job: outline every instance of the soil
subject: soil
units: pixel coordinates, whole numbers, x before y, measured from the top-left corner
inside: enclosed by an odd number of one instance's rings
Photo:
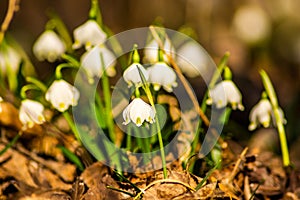
[[[300,199],[300,174],[297,155],[293,161],[293,166],[286,168],[282,167],[281,157],[268,149],[265,144],[270,143],[270,137],[265,137],[266,133],[274,138],[269,128],[257,133],[244,146],[230,139],[218,142],[222,145],[222,163],[218,166],[211,166],[205,158],[197,161],[197,170],[193,175],[176,160],[168,165],[168,174],[167,179],[163,178],[162,170],[147,173],[121,174],[95,160],[91,156],[74,138],[72,134],[63,133],[50,124],[36,126],[24,132],[13,145],[0,155],[0,199],[13,199],[28,200],[49,199],[53,200],[70,199],[74,200],[135,199],[143,199],[147,200],[158,199],[172,199],[176,200],[183,199]],[[2,112],[0,118],[1,127],[0,150],[4,149],[20,132],[17,115],[17,110],[7,103],[2,103]],[[60,147],[62,145],[79,157],[84,165],[84,169],[82,170],[65,157]],[[55,125],[61,126],[60,130],[69,131],[63,122],[59,122]]]

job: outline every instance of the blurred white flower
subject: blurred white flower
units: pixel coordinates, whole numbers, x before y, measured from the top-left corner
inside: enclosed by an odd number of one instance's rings
[[[50,61],[48,62],[53,62],[60,58],[62,54],[66,51],[66,47],[63,41],[62,40],[54,31],[50,30],[47,30],[41,34],[36,41],[33,46],[33,52],[37,59],[41,61],[46,60]]]
[[[39,102],[27,99],[21,102],[21,104],[19,112],[19,118],[25,129],[26,128],[31,128],[35,125],[33,124],[41,124],[46,121],[43,113],[44,109],[44,106],[40,103]]]
[[[154,39],[153,38],[144,48],[144,55],[143,59],[144,63],[155,63],[159,61],[158,58],[158,54],[159,46],[156,40]],[[175,49],[169,39],[166,39],[164,43],[164,47],[165,53],[174,57],[175,53]],[[167,63],[169,63],[168,57],[164,54],[163,57],[163,61]]]
[[[142,79],[140,75],[140,73],[138,69],[140,69],[141,73],[142,73],[146,80],[147,82],[149,79],[149,74],[147,70],[139,63],[133,63],[124,71],[123,76],[124,79],[127,83],[130,88],[133,84],[134,85],[137,87],[141,86],[143,84]]]
[[[260,42],[264,40],[270,35],[271,31],[271,24],[269,16],[266,13],[263,9],[257,6],[253,5],[249,5],[241,7],[240,7],[235,14],[233,18],[233,30],[240,39],[249,44],[254,44]]]
[[[173,87],[176,87],[177,85],[176,78],[176,74],[174,70],[165,63],[163,62],[159,62],[146,69],[148,70],[149,76],[149,82],[153,84],[154,88],[154,90],[158,91],[159,90],[161,86],[168,92],[172,92],[173,90],[172,86]]]
[[[239,109],[240,110],[244,110],[244,108],[242,104],[242,96],[239,90],[235,84],[230,80],[224,80],[216,85],[214,88],[209,91],[209,97],[206,102],[208,105],[215,104],[217,108],[222,108],[230,104],[233,110]]]
[[[177,54],[176,60],[178,65],[183,73],[188,76],[188,77],[193,78],[200,75],[203,76],[207,75],[209,72],[209,65],[208,56],[204,50],[202,49],[200,45],[195,42],[191,41],[184,44],[178,49]]]
[[[69,107],[70,106],[76,106],[78,102],[79,96],[80,95],[78,89],[73,86],[64,80],[55,80],[49,88],[45,95],[46,100],[50,102],[54,108],[61,112],[62,112],[66,111]]]
[[[272,118],[274,126],[276,126],[274,114],[270,101],[267,99],[261,99],[252,109],[249,116],[250,122],[250,124],[248,128],[251,131],[257,128],[258,125],[260,124],[265,128],[269,127]],[[286,123],[286,119],[284,119],[284,114],[281,108],[279,108],[279,111],[281,119],[284,124]]]
[[[85,45],[85,49],[89,49],[93,46],[98,45],[104,43],[107,37],[107,35],[101,28],[97,23],[95,20],[88,20],[83,24],[79,26],[75,29],[73,33],[75,42],[74,43],[72,47],[75,49],[77,49],[84,45]]]
[[[131,121],[134,122],[139,128],[143,123],[144,121],[148,122],[152,124],[155,120],[154,118],[155,116],[155,112],[153,108],[148,104],[143,101],[143,100],[139,98],[135,98],[124,110],[123,113],[123,117],[124,121],[123,124],[126,125],[130,123]]]
[[[9,46],[8,45],[6,49],[1,49],[0,54],[0,66],[1,74],[5,75],[6,73],[7,75],[8,70],[12,70],[10,71],[15,74],[18,72],[21,61],[21,57],[16,51],[16,50]]]
[[[82,67],[84,67],[87,72],[87,73],[90,78],[97,77],[101,77],[103,72],[103,69],[106,69],[106,72],[108,76],[112,77],[116,75],[115,64],[116,66],[116,58],[114,54],[108,49],[103,45],[98,45],[96,46],[90,50],[84,53],[81,58],[81,63]],[[100,57],[101,53],[103,58],[104,66],[102,66],[101,55]]]

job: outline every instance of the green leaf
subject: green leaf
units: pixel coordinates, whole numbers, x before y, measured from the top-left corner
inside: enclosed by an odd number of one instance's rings
[[[66,157],[77,166],[79,170],[83,171],[84,169],[84,167],[80,159],[72,152],[63,146],[58,146],[58,147],[62,152],[65,156]]]

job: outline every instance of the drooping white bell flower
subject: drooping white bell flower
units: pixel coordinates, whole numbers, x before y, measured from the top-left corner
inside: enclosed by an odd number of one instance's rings
[[[21,57],[16,51],[16,50],[9,46],[8,45],[6,49],[1,49],[0,54],[0,66],[1,74],[6,75],[8,71],[8,69],[10,69],[12,73],[16,74],[18,72],[21,61]]]
[[[106,72],[108,76],[112,77],[116,75],[115,64],[116,66],[116,58],[114,54],[108,49],[103,45],[98,45],[96,46],[90,50],[84,53],[81,58],[81,64],[84,68],[90,78],[97,77],[101,77],[103,73],[103,69],[106,69]],[[102,66],[101,55],[101,53],[103,58],[104,66]]]
[[[101,44],[106,40],[107,36],[107,35],[101,28],[97,23],[95,20],[88,20],[83,24],[79,26],[75,29],[73,33],[75,42],[74,43],[72,47],[75,49],[77,49],[84,45],[85,45],[85,49],[89,49],[93,46]]]
[[[140,87],[143,83],[142,79],[140,75],[139,68],[145,79],[147,82],[149,79],[149,74],[147,70],[139,63],[134,62],[133,64],[132,64],[124,71],[123,76],[124,79],[127,83],[129,88],[130,87],[133,85],[137,86],[135,87]]]
[[[158,57],[159,45],[155,39],[152,39],[144,48],[144,55],[143,59],[144,63],[156,63],[159,61]],[[175,53],[175,49],[172,44],[170,40],[167,38],[164,43],[164,49],[165,53],[174,57]],[[164,54],[163,59],[164,62],[169,63],[169,61],[168,57]]]
[[[19,118],[25,129],[26,128],[31,128],[35,125],[33,124],[41,124],[46,121],[43,113],[44,109],[44,106],[39,102],[32,100],[26,99],[22,101],[21,104],[19,112]]]
[[[200,75],[202,76],[206,76],[209,72],[209,64],[208,57],[206,53],[201,47],[200,45],[195,42],[191,41],[189,41],[181,46],[177,51],[177,55],[176,60],[178,65],[182,72],[183,73],[187,76],[191,78],[193,78]]]
[[[153,108],[148,104],[143,101],[143,100],[139,98],[135,98],[124,110],[123,113],[123,117],[124,121],[123,124],[126,125],[132,122],[136,124],[136,126],[140,127],[144,122],[144,121],[148,122],[152,124],[156,120],[154,119],[155,115],[155,112]]]
[[[244,106],[242,104],[242,96],[239,90],[235,84],[230,80],[224,80],[216,85],[214,88],[209,91],[209,97],[206,102],[209,105],[215,104],[217,108],[221,108],[225,107],[229,104],[230,104],[233,110],[239,109],[240,110],[244,110]]]
[[[79,96],[80,95],[78,89],[73,86],[64,80],[55,80],[49,88],[45,95],[46,100],[50,102],[54,108],[61,112],[62,112],[66,111],[69,107],[70,106],[76,106],[78,102]]]
[[[249,116],[250,122],[250,124],[248,128],[251,131],[257,128],[258,125],[260,124],[265,128],[269,127],[272,119],[274,126],[276,126],[274,114],[271,104],[269,100],[265,98],[264,98],[260,100],[252,109]],[[279,108],[280,117],[281,119],[284,124],[286,123],[286,119],[284,118],[284,114],[281,108]]]
[[[53,62],[60,58],[63,53],[65,53],[66,49],[65,43],[63,41],[54,31],[50,30],[47,30],[41,34],[36,41],[33,46],[33,52],[37,59],[40,61],[48,60],[49,62]]]
[[[158,91],[161,87],[161,86],[168,92],[172,92],[173,90],[172,86],[173,87],[176,87],[177,85],[176,78],[176,74],[174,70],[165,63],[163,62],[159,62],[146,69],[148,70],[149,75],[149,82],[154,85],[154,90]]]

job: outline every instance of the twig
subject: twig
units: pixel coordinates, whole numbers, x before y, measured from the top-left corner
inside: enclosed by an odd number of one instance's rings
[[[249,177],[246,175],[244,179],[244,196],[246,200],[250,200],[251,198],[251,194],[249,182]]]
[[[184,186],[190,190],[195,192],[196,190],[187,184],[178,180],[170,179],[163,179],[155,181],[154,181],[148,185],[147,185],[145,189],[142,189],[140,193],[137,194],[134,199],[138,199],[144,192],[153,186],[159,183],[167,183],[180,184]]]
[[[239,158],[236,163],[234,168],[231,173],[228,179],[228,183],[231,183],[238,172],[238,168],[241,162],[245,156],[248,150],[248,147],[246,147],[242,152],[239,157]]]
[[[18,11],[19,7],[19,0],[9,0],[9,3],[7,12],[4,20],[1,26],[0,35],[0,44],[1,44],[4,37],[5,32],[6,32],[11,21],[13,17],[14,13],[14,12]]]

